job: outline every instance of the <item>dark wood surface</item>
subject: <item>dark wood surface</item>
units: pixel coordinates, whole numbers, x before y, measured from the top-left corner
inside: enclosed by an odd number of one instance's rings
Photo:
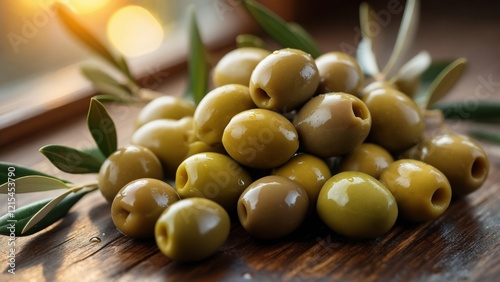
[[[497,281],[500,273],[500,200],[498,196],[500,177],[500,147],[483,143],[491,162],[490,177],[481,189],[462,199],[453,201],[446,213],[434,221],[422,224],[411,224],[400,222],[386,235],[378,239],[361,241],[348,240],[333,233],[316,219],[310,218],[293,234],[283,239],[274,241],[260,241],[247,234],[237,222],[233,224],[229,239],[213,257],[199,263],[183,264],[171,261],[159,252],[153,240],[144,241],[127,238],[117,231],[110,218],[110,207],[97,191],[82,198],[65,218],[42,233],[16,239],[16,275],[7,274],[7,238],[0,236],[0,281],[126,281],[149,280],[185,281],[193,280],[232,281],[313,281]],[[479,76],[500,82],[499,21],[488,17],[474,22],[475,29],[468,19],[458,20],[461,16],[459,12],[448,16],[432,18],[423,23],[412,51],[427,49],[435,58],[465,57],[469,59],[470,67],[464,78],[450,94],[448,100],[478,99],[474,92],[480,83]],[[85,115],[63,121],[27,139],[0,148],[0,160],[18,163],[83,184],[95,181],[95,175],[67,175],[52,167],[37,151],[42,145],[55,144],[86,147],[92,142],[85,125]],[[319,38],[324,50],[338,50],[340,43],[354,44],[353,28],[356,22],[339,23],[332,19],[338,31],[334,32],[322,21],[311,25],[312,33]],[[120,145],[126,145],[133,130],[132,125],[139,108],[128,106],[110,106],[109,110],[118,126]],[[166,93],[181,93],[185,84],[184,73],[168,77],[159,90]],[[39,198],[45,198],[58,192],[48,192],[40,194],[18,195],[17,202],[20,206]],[[472,125],[462,122],[451,124],[452,129],[465,133]],[[499,100],[500,86],[495,85],[488,100]],[[5,204],[5,198],[2,194],[0,201]],[[101,241],[91,239],[97,236]]]

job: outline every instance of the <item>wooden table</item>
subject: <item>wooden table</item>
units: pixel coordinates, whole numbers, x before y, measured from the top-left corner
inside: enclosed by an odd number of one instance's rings
[[[500,201],[498,196],[500,177],[500,160],[499,147],[484,144],[491,161],[490,177],[481,189],[463,199],[453,201],[446,213],[434,221],[421,224],[398,223],[388,234],[378,239],[362,241],[348,240],[333,233],[317,220],[308,220],[293,234],[283,239],[269,242],[255,239],[248,235],[237,222],[233,223],[229,239],[213,257],[199,263],[183,264],[171,261],[159,252],[153,240],[134,240],[120,234],[110,219],[110,208],[98,191],[85,196],[65,218],[44,232],[32,236],[16,238],[16,275],[7,274],[7,238],[0,237],[1,281],[123,281],[152,280],[182,281],[193,280],[244,281],[300,281],[304,280],[329,281],[497,281],[500,270]],[[458,89],[454,89],[449,99],[457,100],[469,98],[478,84],[478,77],[492,76],[493,81],[500,81],[498,44],[500,40],[494,31],[498,32],[498,22],[492,27],[489,21],[481,22],[483,29],[463,28],[460,34],[447,33],[450,40],[444,45],[432,45],[446,28],[460,26],[456,21],[443,21],[437,30],[433,24],[424,22],[413,50],[427,49],[438,57],[453,57],[464,56],[470,59],[471,67]],[[52,167],[37,151],[42,145],[55,144],[83,147],[91,145],[91,138],[86,129],[84,115],[79,115],[14,144],[0,148],[0,160],[18,163],[82,184],[95,181],[95,175],[67,175]],[[132,125],[139,108],[131,106],[114,106],[108,108],[119,129],[120,145],[126,145],[133,130]],[[338,50],[339,42],[353,43],[352,27],[355,23],[348,22],[335,38],[329,37],[330,31],[321,22],[312,26],[313,34],[319,38],[325,50]],[[168,78],[159,90],[166,93],[182,93],[185,81],[184,72]],[[462,44],[468,36],[477,40],[490,40],[497,43],[494,47],[485,45],[481,52],[471,44]],[[18,195],[17,200],[19,206],[39,198],[45,198],[58,192],[48,192],[42,194]],[[470,127],[465,122],[454,128],[464,132]],[[497,99],[499,88],[495,88],[490,99]],[[0,201],[4,204],[5,198],[2,194]],[[100,240],[90,240],[97,236]]]

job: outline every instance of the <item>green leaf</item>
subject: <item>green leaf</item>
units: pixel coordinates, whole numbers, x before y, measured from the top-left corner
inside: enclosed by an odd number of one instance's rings
[[[437,68],[443,65],[436,65],[431,68],[422,75],[422,84],[419,92],[414,99],[421,108],[429,108],[436,102],[443,98],[451,89],[461,77],[465,68],[467,61],[465,58],[459,58],[444,67],[431,81],[429,73],[435,74],[437,72]]]
[[[444,104],[438,104],[432,105],[432,109],[438,109],[442,111],[445,118],[448,119],[452,119],[484,121],[500,121],[500,102],[488,101],[476,101],[473,100],[465,102],[450,103]]]
[[[415,56],[405,64],[403,65],[395,76],[391,78],[389,82],[397,86],[399,90],[411,97],[415,94],[416,86],[418,86],[420,82],[422,74],[428,69],[432,62],[431,58],[428,52],[422,51]]]
[[[90,155],[94,157],[94,158],[102,163],[104,162],[106,158],[102,153],[98,147],[93,147],[89,148],[86,148],[80,149],[80,151]]]
[[[77,174],[92,173],[98,173],[101,165],[102,165],[102,161],[87,153],[69,147],[57,145],[46,145],[39,150],[53,165],[62,171],[69,173]]]
[[[97,185],[93,187],[85,188],[72,192],[77,189],[67,191],[65,197],[59,200],[55,206],[51,206],[50,210],[44,211],[45,215],[41,218],[37,218],[38,222],[29,228],[26,228],[29,221],[41,210],[51,202],[54,198],[45,199],[22,207],[17,209],[12,213],[8,213],[0,217],[0,235],[10,236],[12,231],[17,237],[30,235],[45,229],[65,216],[72,206],[77,202],[85,195],[92,191],[97,189]]]
[[[267,49],[265,42],[259,37],[254,35],[248,34],[241,34],[236,37],[236,43],[238,48],[247,47],[252,47],[264,49]]]
[[[245,0],[244,4],[249,13],[264,30],[279,43],[285,47],[299,49],[310,54],[314,59],[321,55],[321,52],[316,42],[312,38],[303,28],[298,28],[297,24],[289,24],[277,15],[262,5],[252,0]]]
[[[373,77],[380,73],[380,72],[374,51],[374,41],[375,35],[370,32],[369,26],[369,22],[373,20],[372,18],[373,12],[371,9],[370,5],[366,3],[361,3],[359,12],[360,22],[360,26],[362,38],[358,46],[357,50],[356,57],[365,75]]]
[[[418,25],[419,17],[419,8],[420,4],[418,0],[407,0],[404,12],[403,17],[393,50],[390,57],[382,71],[383,74],[388,75],[392,72],[394,67],[397,65],[404,55],[408,50],[413,42],[415,37]]]
[[[105,157],[107,157],[117,150],[117,134],[115,126],[113,121],[104,107],[101,102],[94,98],[91,98],[90,106],[87,118],[87,122],[89,130],[99,149]]]
[[[185,96],[191,96],[197,105],[201,101],[208,91],[208,85],[209,65],[206,51],[200,35],[194,6],[190,6],[188,10],[190,22],[189,27],[189,48],[190,46],[188,64],[189,78],[188,87]]]
[[[474,130],[469,133],[472,137],[482,140],[498,144],[500,144],[500,134],[496,134],[484,131],[476,130]]]
[[[133,94],[130,89],[120,83],[112,77],[106,73],[101,70],[94,67],[88,66],[83,66],[81,69],[82,74],[89,80],[91,81],[95,89],[99,92],[103,94],[107,94],[111,95],[116,96],[116,100],[130,100]]]
[[[20,178],[26,176],[38,175],[52,178],[68,184],[72,182],[59,178],[55,177],[39,171],[34,170],[30,168],[17,164],[6,162],[0,162],[0,183],[5,183],[9,181],[9,178]]]
[[[7,194],[10,192],[21,193],[25,193],[45,191],[60,189],[65,189],[74,187],[74,185],[69,184],[57,179],[50,177],[38,175],[30,175],[16,178],[13,178],[13,180],[3,183],[0,187],[0,194]]]

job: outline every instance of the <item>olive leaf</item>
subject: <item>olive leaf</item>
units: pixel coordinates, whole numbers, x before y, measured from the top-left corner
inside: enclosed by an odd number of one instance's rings
[[[94,98],[92,98],[90,104],[87,120],[88,127],[92,136],[96,143],[99,149],[105,157],[107,157],[117,150],[117,134],[115,126],[113,121],[104,107],[101,102]]]
[[[302,28],[298,28],[297,24],[290,24],[271,11],[255,1],[251,0],[244,0],[244,6],[250,14],[263,29],[266,32],[280,44],[286,47],[298,49],[308,53],[313,57],[316,58],[322,54],[317,44],[309,34]]]
[[[373,20],[372,17],[373,13],[369,4],[365,3],[362,3],[359,10],[360,24],[362,38],[358,45],[356,57],[365,75],[373,77],[380,73],[380,72],[374,51],[374,41],[375,35],[370,32],[369,26],[369,22]]]
[[[500,134],[496,134],[480,130],[474,130],[469,132],[469,134],[473,137],[481,140],[490,142],[498,144],[500,144]]]
[[[264,41],[264,40],[257,36],[249,34],[241,34],[236,37],[236,43],[238,48],[247,47],[252,47],[264,49],[268,49]]]
[[[66,189],[74,187],[74,185],[66,183],[60,180],[50,177],[38,175],[30,175],[16,178],[10,182],[6,182],[0,186],[0,194],[5,194],[9,193],[11,188],[14,187],[16,193],[25,193],[46,191],[60,189]],[[14,186],[9,185],[9,183],[15,183]]]
[[[94,157],[97,160],[101,162],[101,163],[105,161],[106,157],[103,154],[98,147],[92,147],[88,148],[83,148],[79,150]]]
[[[27,236],[33,234],[42,230],[56,222],[65,216],[72,206],[88,193],[97,189],[97,185],[94,185],[83,188],[74,188],[63,193],[64,196],[59,196],[55,198],[50,198],[38,201],[17,209],[12,213],[8,213],[0,217],[0,235],[10,236],[13,231],[16,236]],[[37,216],[36,221],[32,219]],[[43,211],[43,217],[40,211]],[[28,227],[28,222],[31,225]]]
[[[500,102],[488,101],[470,101],[466,102],[462,102],[443,104],[438,104],[432,105],[432,109],[436,109],[441,110],[445,118],[448,119],[473,120],[481,122],[485,122],[494,121],[498,122],[500,119]]]
[[[98,159],[92,155],[69,147],[57,145],[47,145],[39,149],[39,150],[52,164],[60,170],[69,173],[77,174],[92,173],[98,173],[101,166],[103,162],[102,159]]]
[[[196,17],[196,12],[194,6],[190,6],[188,10],[189,18],[189,45],[190,49],[189,51],[188,66],[189,78],[188,87],[185,93],[185,96],[192,97],[196,104],[199,103],[208,91],[208,83],[209,65],[207,56],[207,52],[201,38]]]
[[[9,179],[16,178],[16,179],[21,177],[35,175],[43,176],[52,178],[71,185],[71,182],[57,177],[52,176],[48,174],[17,164],[8,162],[0,162],[0,183],[5,183],[9,181]]]
[[[414,99],[421,108],[429,108],[436,102],[443,98],[447,94],[460,78],[465,68],[467,61],[465,58],[458,58],[447,65],[439,71],[438,67],[444,66],[441,64],[430,67],[422,76],[422,80],[421,89],[414,98]],[[431,79],[431,75],[438,73],[435,77]]]
[[[404,93],[410,96],[413,96],[413,92],[409,88],[419,84],[422,74],[428,69],[432,62],[430,55],[427,51],[422,51],[415,56],[402,66],[396,74],[389,81],[390,83],[395,85]]]
[[[393,69],[399,62],[408,50],[412,43],[416,34],[417,29],[418,25],[419,15],[419,8],[420,4],[418,0],[407,0],[401,24],[399,29],[394,48],[385,66],[381,72],[385,75],[389,75],[393,70]]]
[[[97,91],[103,94],[111,95],[117,97],[113,100],[123,101],[127,101],[131,100],[131,96],[133,96],[133,92],[126,86],[121,84],[115,79],[106,73],[99,69],[94,67],[88,66],[82,66],[81,69],[82,74],[89,80]]]

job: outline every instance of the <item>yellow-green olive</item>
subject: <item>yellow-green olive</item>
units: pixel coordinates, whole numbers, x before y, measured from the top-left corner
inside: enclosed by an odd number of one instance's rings
[[[363,100],[371,113],[372,123],[372,127],[368,139],[369,141],[380,145],[391,152],[397,152],[407,149],[421,141],[423,137],[425,126],[423,117],[420,109],[414,101],[404,94],[394,89],[388,88],[383,88],[370,92],[363,96]]]
[[[395,223],[398,215],[398,209],[396,201],[394,197],[386,187],[376,179],[369,175],[361,172],[342,172],[333,176],[325,183],[320,192],[317,204],[317,211],[319,216],[326,225],[335,232],[347,237],[360,238],[374,238],[382,235],[389,231]]]
[[[293,122],[298,132],[301,144],[305,152],[313,154],[323,158],[337,156],[348,152],[360,144],[365,140],[369,133],[371,125],[371,116],[367,107],[360,99],[353,95],[339,92],[319,95],[308,101],[299,111],[295,117]]]
[[[306,191],[296,182],[284,177],[276,176],[265,176],[250,184],[241,195],[238,201],[237,208],[238,216],[241,224],[251,235],[261,239],[276,239],[284,237],[294,231],[303,221],[307,213],[309,200]]]
[[[256,106],[251,99],[248,87],[246,86],[235,84],[228,84],[214,89],[205,96],[198,105],[194,114],[194,121],[193,121],[195,133],[198,138],[209,145],[222,146],[222,137],[224,129],[233,116],[245,110],[256,108]]]
[[[242,48],[238,48],[227,53],[218,62],[213,71],[213,82],[215,87],[217,87],[228,84],[238,84],[248,86],[250,79],[252,73],[258,63],[272,52],[264,49],[252,47],[244,47]]]
[[[379,80],[372,82],[363,88],[361,92],[361,97],[367,94],[376,90],[383,89],[393,89],[398,90],[398,88],[394,85],[386,81],[377,81]]]
[[[137,238],[153,238],[156,221],[162,213],[167,207],[180,199],[175,189],[168,184],[160,180],[149,178],[141,178],[130,182],[121,189],[115,197],[112,203],[111,212],[112,221],[120,232],[130,237]]]
[[[283,165],[273,170],[271,175],[285,177],[298,183],[304,188],[308,196],[309,202],[309,210],[314,211],[316,210],[316,203],[320,191],[325,182],[332,176],[328,166],[322,159],[310,154],[302,153],[296,155]]]
[[[453,197],[462,197],[475,191],[481,187],[488,177],[490,166],[488,156],[482,147],[475,141],[471,138],[463,135],[453,134],[444,134],[437,136],[430,140],[426,140],[416,146],[405,152],[404,156],[422,161],[435,167],[446,176],[451,185]]]
[[[397,202],[399,214],[404,219],[414,222],[422,222],[429,221],[436,218],[446,211],[450,203],[452,194],[451,188],[447,179],[443,173],[434,167],[423,162],[415,160],[401,159],[390,164],[387,169],[383,171],[380,177],[380,181],[390,190]]]
[[[171,205],[162,213],[155,226],[155,238],[158,247],[163,254],[173,260],[185,262],[199,261],[207,258],[215,253],[224,243],[229,235],[230,227],[230,218],[226,211],[218,204],[206,198],[189,198],[178,201]]]
[[[259,62],[252,74],[249,86],[250,90],[250,94],[254,102],[258,107],[282,112],[288,112],[293,110],[304,103],[313,96],[318,86],[320,80],[318,70],[313,58],[308,54],[300,50],[287,48],[276,51]]]
[[[250,176],[236,161],[225,155],[218,153],[209,152],[207,153],[201,153],[190,156],[181,163],[177,170],[175,182],[176,188],[181,198],[196,197],[201,197],[210,199],[216,202],[225,208],[228,213],[235,211],[238,199],[241,194],[252,181]]]
[[[160,161],[152,151],[145,147],[137,145],[129,145],[118,149],[108,157],[101,166],[98,176],[98,186],[100,191],[106,200],[110,203],[112,203],[115,196],[124,185],[136,179],[143,178],[148,178],[163,179],[163,169]]]
[[[192,102],[179,97],[169,96],[162,96],[152,100],[152,101],[145,105],[139,113],[136,119],[136,128],[138,128],[150,121],[161,119],[172,119],[176,120],[185,117],[189,116],[193,116],[196,106]]]
[[[242,112],[234,116],[226,127],[223,134],[222,141],[224,147],[229,155],[238,162],[243,165],[255,168],[273,168],[283,164],[291,158],[297,150],[299,145],[298,136],[297,132],[292,123],[282,115],[272,111],[264,109],[250,109]]]
[[[375,178],[379,178],[381,172],[389,166],[394,160],[391,154],[387,150],[380,146],[375,144],[368,143],[364,143],[359,146],[355,148],[344,156],[342,158],[339,165],[339,171],[358,171],[363,172],[370,175]]]
[[[315,61],[319,71],[320,79],[318,90],[320,94],[332,92],[343,92],[359,96],[364,84],[364,75],[356,59],[346,53],[340,52],[328,52],[318,57]]]

